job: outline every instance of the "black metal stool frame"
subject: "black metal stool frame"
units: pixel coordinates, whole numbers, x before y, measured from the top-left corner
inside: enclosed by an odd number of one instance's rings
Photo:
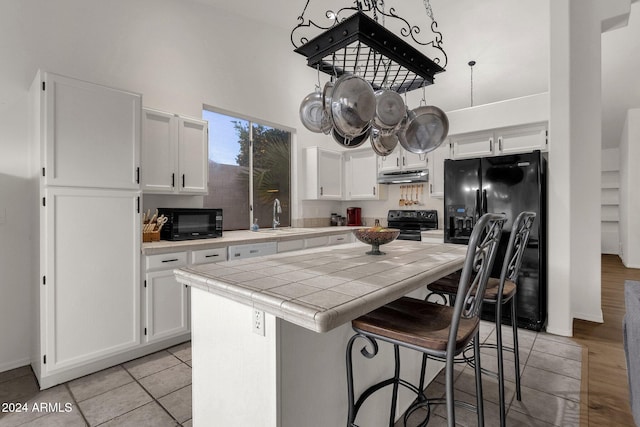
[[[496,304],[495,316],[496,320],[496,344],[481,344],[480,347],[497,349],[498,373],[482,368],[482,372],[498,378],[499,390],[500,423],[501,427],[506,427],[506,411],[504,381],[504,358],[503,351],[509,351],[514,354],[516,393],[517,400],[521,402],[521,386],[517,324],[517,305],[516,301],[517,289],[517,278],[533,224],[537,215],[533,212],[524,211],[517,216],[513,223],[501,271],[496,299],[484,299],[483,303]],[[502,340],[502,306],[508,303],[511,307],[511,324],[513,332],[513,347],[504,346]],[[516,284],[515,291],[504,300],[504,284],[508,280]],[[470,349],[468,346],[463,353],[463,358],[458,360],[458,363],[463,362],[475,367],[474,357],[467,354]],[[448,296],[450,302],[455,301],[455,295],[433,290],[426,298],[433,294],[439,295],[445,301]]]
[[[348,342],[346,356],[346,365],[348,388],[348,427],[357,427],[355,420],[358,412],[365,400],[377,391],[389,385],[393,385],[393,390],[389,426],[393,427],[395,420],[395,412],[398,388],[401,385],[415,392],[418,397],[414,405],[407,410],[408,415],[419,406],[427,406],[427,416],[420,425],[425,426],[431,415],[427,405],[445,403],[447,407],[447,418],[449,427],[455,427],[455,406],[462,406],[476,412],[478,416],[478,425],[484,426],[484,417],[480,363],[476,367],[476,406],[463,402],[454,401],[453,378],[454,357],[464,352],[464,347],[456,349],[458,329],[462,318],[478,320],[472,338],[476,358],[480,359],[478,335],[479,315],[483,299],[475,296],[483,295],[497,251],[499,240],[506,217],[502,214],[488,214],[484,215],[478,220],[470,238],[455,305],[449,327],[446,350],[436,350],[423,347],[360,329],[354,326],[355,335]],[[367,350],[366,346],[361,349],[361,354],[367,358],[373,358],[378,352],[377,340],[394,344],[395,367],[393,377],[379,382],[366,389],[356,401],[354,394],[352,359],[352,348],[358,338],[365,339],[373,351]],[[415,350],[427,355],[445,360],[446,399],[427,399],[424,393],[424,370],[421,374],[420,386],[418,387],[400,378],[399,346]],[[433,303],[423,302],[428,306]]]

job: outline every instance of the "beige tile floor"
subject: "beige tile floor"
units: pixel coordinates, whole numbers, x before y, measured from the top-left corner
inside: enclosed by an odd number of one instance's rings
[[[113,426],[191,426],[191,347],[189,342],[66,383],[40,392],[30,367],[24,367],[0,373],[0,402],[26,402],[29,408],[27,412],[0,413],[0,427]],[[571,339],[521,329],[519,333],[523,392],[523,399],[519,403],[515,398],[514,368],[512,354],[506,353],[507,422],[509,426],[578,426],[580,419],[580,383],[582,348]],[[483,376],[485,419],[486,426],[499,426],[497,381],[489,376]],[[474,402],[475,387],[472,368],[462,365],[457,370],[455,386],[457,398]],[[458,408],[456,423],[461,426],[476,426],[476,415]],[[495,328],[492,323],[481,322],[481,338],[483,342],[495,343]],[[444,407],[438,406],[433,409],[429,426],[446,426]],[[426,390],[430,398],[444,395],[443,378],[441,374]],[[481,358],[483,367],[490,369],[496,365],[495,349],[484,349]],[[33,411],[33,405],[41,402],[51,405],[59,404],[60,411]],[[409,421],[408,426],[414,426],[425,412],[416,412]],[[505,328],[505,342],[512,342],[510,331]]]
[[[512,353],[505,353],[505,384],[507,407],[507,426],[528,426],[545,427],[549,426],[576,427],[580,425],[580,404],[582,347],[572,339],[553,335],[542,332],[538,333],[520,329],[518,333],[520,353],[520,363],[522,394],[522,402],[515,399],[515,369]],[[499,426],[499,415],[497,379],[483,374],[483,389],[485,420],[485,426]],[[454,388],[455,398],[475,404],[475,384],[473,368],[463,364],[456,368]],[[457,407],[456,412],[456,426],[477,426],[477,418],[475,413]],[[482,348],[481,353],[481,367],[496,371],[497,363],[496,349]],[[426,389],[427,398],[444,397],[444,376],[442,372]],[[429,426],[446,426],[446,408],[442,405],[436,405],[432,411]],[[481,341],[485,343],[495,343],[495,324],[482,321],[481,326]],[[407,426],[414,427],[424,418],[426,412],[415,412],[408,421]],[[503,334],[505,345],[512,345],[513,341],[510,327],[503,327]],[[403,426],[402,422],[397,422],[396,427]]]
[[[0,402],[22,402],[27,404],[27,412],[0,412],[0,427],[22,426],[27,427],[121,426],[152,427],[175,426],[191,426],[191,346],[189,341],[171,348],[54,387],[40,392],[31,369],[27,366],[0,373]],[[35,410],[41,402],[50,405],[41,411]]]

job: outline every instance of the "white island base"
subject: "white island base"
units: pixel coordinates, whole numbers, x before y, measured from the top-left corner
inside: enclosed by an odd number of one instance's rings
[[[345,363],[345,352],[348,340],[353,334],[350,322],[324,333],[318,333],[265,313],[264,322],[264,337],[253,332],[254,308],[194,287],[192,287],[193,421],[195,426],[282,427],[312,427],[345,426],[347,422],[347,393]],[[370,361],[358,353],[365,343],[362,339],[354,345],[354,372],[356,396],[366,387],[393,374],[393,348],[385,343],[379,343],[380,353]],[[388,426],[391,386],[371,396],[357,415],[356,424],[367,427]],[[401,377],[417,384],[419,378],[421,357],[418,352],[401,349]],[[397,414],[399,418],[415,398],[415,394],[400,386]],[[435,377],[443,365],[431,359],[428,364],[427,381]],[[424,288],[409,294],[417,298],[424,297]]]

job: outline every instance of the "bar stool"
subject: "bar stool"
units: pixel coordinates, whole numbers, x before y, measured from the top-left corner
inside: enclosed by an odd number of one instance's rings
[[[389,425],[394,426],[398,387],[402,385],[418,395],[414,407],[423,406],[427,409],[426,419],[419,425],[424,426],[429,420],[431,404],[446,404],[448,427],[455,426],[455,404],[478,413],[478,425],[484,426],[480,363],[476,363],[476,406],[454,400],[453,376],[454,358],[462,353],[473,340],[474,356],[479,360],[479,316],[482,300],[475,295],[483,295],[490,275],[506,216],[502,214],[489,213],[482,216],[472,231],[457,291],[456,304],[452,307],[412,298],[404,297],[377,309],[352,321],[352,326],[355,332],[347,344],[346,363],[348,390],[348,427],[355,427],[357,413],[367,398],[377,391],[389,385],[393,386]],[[423,375],[418,387],[400,377],[399,346],[418,351],[445,361],[446,399],[427,399],[424,393]],[[361,353],[371,360],[378,352],[378,340],[394,345],[395,368],[393,377],[379,382],[369,387],[356,399],[354,395],[352,348],[357,339],[363,339],[370,349],[363,347]]]
[[[484,294],[483,302],[495,305],[496,331],[496,345],[482,343],[481,347],[497,348],[498,372],[495,373],[482,368],[482,372],[492,374],[498,378],[500,409],[500,425],[504,427],[506,423],[506,412],[504,382],[504,361],[503,350],[514,352],[516,391],[517,400],[521,401],[520,367],[519,358],[517,322],[517,304],[515,299],[517,288],[517,278],[529,237],[536,215],[532,212],[521,212],[513,222],[506,251],[504,256],[500,278],[489,278]],[[427,285],[427,289],[437,295],[449,297],[449,301],[457,295],[458,287],[457,279],[461,274],[458,272]],[[502,306],[511,302],[511,320],[514,343],[513,347],[504,346],[502,338]],[[468,357],[464,352],[465,360],[471,364],[479,365],[479,361],[474,363],[473,357]]]

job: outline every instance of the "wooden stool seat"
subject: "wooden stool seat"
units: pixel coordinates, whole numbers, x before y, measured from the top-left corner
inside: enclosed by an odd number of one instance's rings
[[[356,329],[423,348],[444,352],[447,347],[451,322],[453,315],[453,307],[445,306],[407,297],[403,297],[354,320],[351,325]],[[461,319],[457,334],[456,347],[456,353],[461,352],[472,340],[477,330],[479,323],[479,319],[476,317],[468,319]]]

